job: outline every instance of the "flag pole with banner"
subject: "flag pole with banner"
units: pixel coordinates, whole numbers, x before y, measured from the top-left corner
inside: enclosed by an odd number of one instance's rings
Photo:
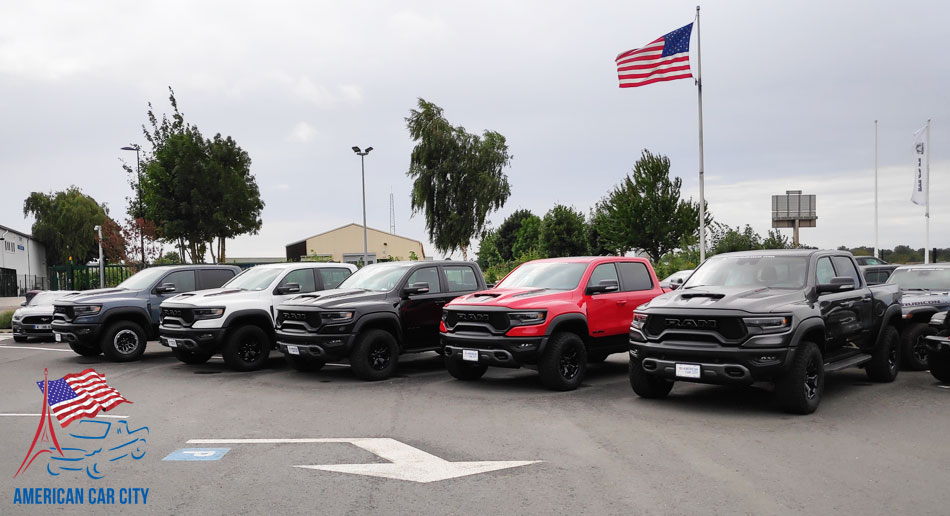
[[[694,79],[698,91],[699,155],[699,238],[700,262],[705,261],[705,223],[704,178],[701,65],[700,57],[699,28],[699,6],[696,6],[696,21],[664,35],[643,47],[619,53],[616,60],[620,88],[631,88],[659,82],[681,79]],[[694,78],[690,67],[689,52],[690,38],[695,23],[697,40],[697,73]]]
[[[930,139],[930,119],[925,126],[914,133],[915,154],[916,162],[916,171],[914,179],[914,188],[911,199],[912,203],[925,206],[925,235],[924,264],[930,264],[929,238],[930,214],[929,203]]]

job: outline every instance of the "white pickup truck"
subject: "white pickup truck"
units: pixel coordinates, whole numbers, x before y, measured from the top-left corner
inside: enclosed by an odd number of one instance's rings
[[[297,295],[334,288],[357,269],[354,265],[338,263],[298,262],[259,265],[244,271],[220,288],[186,293],[172,297],[161,303],[159,334],[161,344],[171,348],[180,361],[191,364],[205,363],[213,354],[219,353],[230,367],[242,371],[258,370],[264,366],[271,350],[276,348],[274,328],[275,308],[282,302]]]

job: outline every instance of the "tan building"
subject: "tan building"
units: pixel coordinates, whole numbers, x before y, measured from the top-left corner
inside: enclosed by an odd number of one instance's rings
[[[286,257],[288,261],[298,261],[307,256],[315,255],[319,258],[328,258],[338,262],[358,264],[363,258],[363,225],[352,223],[293,243],[286,245]],[[375,263],[380,260],[409,259],[413,252],[419,261],[425,258],[422,242],[367,227],[367,241],[368,263]]]

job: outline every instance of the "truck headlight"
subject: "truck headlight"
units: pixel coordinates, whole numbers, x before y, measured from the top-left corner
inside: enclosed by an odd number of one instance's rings
[[[778,316],[776,317],[753,317],[743,318],[743,321],[752,333],[758,334],[773,333],[782,333],[790,328],[792,318],[789,316]]]
[[[326,324],[332,324],[348,322],[353,318],[354,312],[350,311],[337,311],[333,312],[321,312],[320,315],[321,321]]]
[[[542,323],[546,317],[546,311],[527,311],[525,312],[511,312],[507,314],[512,325],[533,325]]]
[[[101,309],[101,305],[77,305],[73,307],[74,318],[75,317],[77,318],[95,315],[99,313]]]
[[[631,328],[639,330],[642,329],[646,322],[648,316],[646,314],[638,313],[634,313],[632,319],[631,324]]]
[[[196,320],[202,320],[219,318],[225,313],[225,308],[219,308],[199,308],[193,310],[194,318]]]

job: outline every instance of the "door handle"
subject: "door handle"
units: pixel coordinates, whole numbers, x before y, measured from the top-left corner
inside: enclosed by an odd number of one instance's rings
[[[847,302],[843,302],[839,305],[843,308],[852,308],[855,304],[855,302],[853,301],[845,301]]]

